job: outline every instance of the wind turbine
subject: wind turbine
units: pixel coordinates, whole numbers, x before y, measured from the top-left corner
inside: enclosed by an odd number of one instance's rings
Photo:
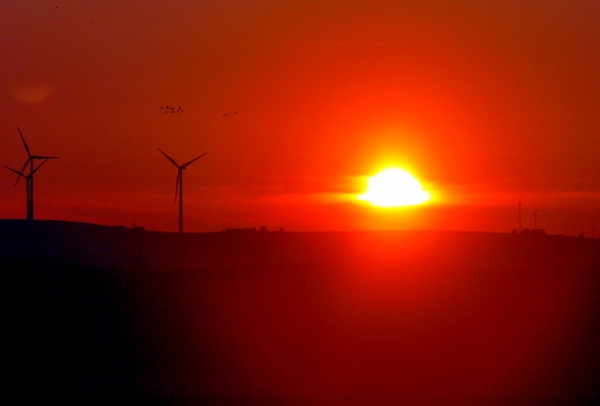
[[[8,168],[20,175],[15,183],[15,187],[21,177],[25,177],[27,182],[26,185],[28,198],[27,205],[27,218],[31,223],[34,218],[34,180],[33,176],[38,169],[49,159],[57,159],[57,156],[42,156],[32,155],[28,146],[19,128],[17,127],[19,134],[28,155],[28,158],[20,171],[13,170],[12,168]],[[35,165],[34,160],[45,160],[36,168],[34,168]],[[24,172],[28,164],[30,165],[29,174],[25,176]]]
[[[183,201],[182,182],[183,184],[182,176],[182,172],[191,164],[198,159],[205,155],[205,153],[187,162],[182,165],[178,165],[175,160],[170,157],[164,152],[158,148],[157,148],[166,158],[178,168],[178,172],[176,181],[175,202],[177,202],[177,194],[179,191],[179,233],[183,233]]]
[[[46,159],[32,171],[33,172],[26,176],[22,171],[19,171],[5,165],[5,169],[6,168],[15,173],[19,176],[16,181],[14,186],[16,187],[18,180],[23,176],[26,180],[26,184],[27,206],[27,219],[32,221],[32,217],[30,220],[30,213],[31,213],[30,209],[34,203],[31,200],[31,193],[30,186],[33,178],[33,174],[45,163],[46,163],[47,159]]]

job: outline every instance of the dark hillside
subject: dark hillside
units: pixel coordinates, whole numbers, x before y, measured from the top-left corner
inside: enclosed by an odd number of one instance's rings
[[[8,387],[20,396],[43,392],[66,401],[129,404],[352,404],[579,404],[599,400],[600,364],[600,277],[598,240],[569,237],[423,231],[333,233],[215,233],[182,235],[66,222],[37,222],[31,230],[21,221],[0,221],[0,258],[2,295],[5,300],[5,364],[11,376]]]
[[[302,233],[277,232],[215,233],[178,234],[82,223],[55,221],[36,221],[31,230],[23,220],[0,220],[0,257],[4,258],[48,261],[88,266],[106,269],[137,269],[155,271],[203,269],[219,267],[276,264],[309,263],[349,263],[353,265],[382,266],[400,261],[405,265],[415,263],[418,267],[456,264],[462,267],[493,268],[543,267],[548,266],[571,267],[594,266],[600,262],[598,251],[600,240],[558,236],[511,235],[507,234],[439,231],[306,232]]]

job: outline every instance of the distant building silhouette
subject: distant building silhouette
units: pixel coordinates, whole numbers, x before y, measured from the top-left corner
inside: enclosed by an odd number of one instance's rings
[[[533,229],[525,228],[519,233],[517,233],[517,230],[513,230],[511,234],[518,234],[528,236],[544,236],[548,235],[544,229]]]
[[[226,228],[224,231],[228,233],[253,233],[257,231],[256,227],[252,227],[254,228]]]

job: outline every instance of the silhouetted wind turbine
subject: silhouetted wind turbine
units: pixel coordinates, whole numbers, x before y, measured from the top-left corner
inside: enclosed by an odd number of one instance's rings
[[[33,176],[38,169],[49,159],[57,159],[57,156],[42,156],[32,155],[28,146],[19,128],[17,128],[22,141],[28,155],[28,158],[20,171],[14,171],[20,175],[15,183],[15,187],[21,177],[25,177],[27,182],[27,191],[28,199],[27,218],[29,222],[32,222],[34,218],[34,180]],[[34,160],[45,160],[38,167],[34,169]],[[29,174],[25,176],[24,172],[28,164],[30,165]]]
[[[177,194],[179,191],[179,233],[183,233],[183,207],[182,176],[182,172],[188,166],[198,159],[207,154],[205,153],[182,165],[178,165],[175,160],[170,157],[159,148],[157,148],[166,158],[178,168],[178,172],[176,181],[175,202],[177,202]]]
[[[16,186],[20,177],[24,177],[26,180],[26,184],[27,206],[27,217],[30,221],[29,215],[31,211],[30,210],[33,204],[31,200],[31,194],[30,187],[33,176],[42,165],[48,160],[46,159],[32,171],[33,172],[26,176],[24,173],[14,169],[5,165],[5,169],[6,168],[15,173],[19,176],[16,181],[14,186]]]

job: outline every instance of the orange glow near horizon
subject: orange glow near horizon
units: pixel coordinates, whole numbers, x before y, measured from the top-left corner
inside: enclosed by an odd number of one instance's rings
[[[367,201],[372,205],[380,207],[392,207],[411,206],[421,204],[431,199],[430,193],[424,190],[418,180],[408,172],[402,169],[393,168],[389,168],[368,179],[368,185],[366,193],[358,196],[359,199]]]

